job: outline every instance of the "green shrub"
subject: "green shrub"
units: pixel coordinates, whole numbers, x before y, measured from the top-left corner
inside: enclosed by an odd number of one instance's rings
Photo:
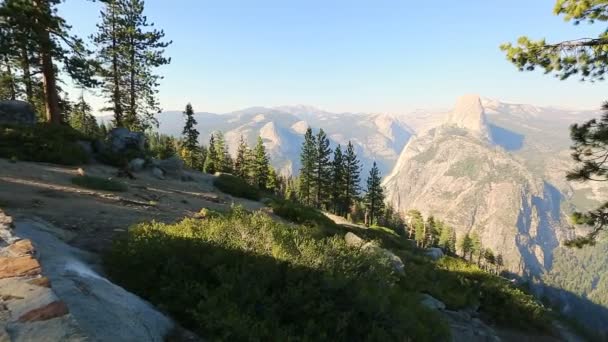
[[[239,208],[228,213],[208,215],[203,219],[187,219],[177,224],[145,223],[130,229],[128,237],[116,241],[104,260],[110,277],[126,288],[142,296],[169,313],[186,327],[211,340],[334,341],[448,340],[449,331],[437,314],[421,307],[417,294],[405,291],[399,285],[402,279],[394,273],[387,259],[369,254],[347,246],[341,237],[315,238],[308,228],[281,224],[262,212],[250,214]]]
[[[108,191],[119,192],[123,192],[127,190],[127,186],[123,183],[110,179],[85,175],[86,176],[77,176],[72,178],[71,181],[72,183],[81,187],[90,189]]]
[[[444,302],[450,309],[462,309],[472,306],[478,306],[481,313],[493,323],[511,328],[542,331],[546,332],[550,330],[550,311],[546,308],[530,294],[510,283],[505,279],[485,272],[475,265],[468,263],[464,260],[450,257],[443,257],[435,264],[423,259],[414,260],[410,257],[405,259],[415,264],[406,263],[406,269],[411,270],[412,277],[408,277],[409,286],[414,286],[420,291],[427,292]]]
[[[66,165],[76,165],[83,164],[88,162],[88,155],[77,142],[79,140],[89,140],[84,135],[68,126],[62,125],[38,124],[34,126],[0,125],[0,157],[15,160],[45,162]]]
[[[296,202],[288,201],[278,198],[273,198],[268,204],[272,209],[274,214],[288,221],[310,227],[316,227],[320,233],[327,235],[332,235],[341,230],[337,224],[326,216],[320,211],[314,208],[308,207]]]
[[[232,196],[244,198],[256,201],[260,199],[260,191],[256,188],[250,185],[240,178],[229,174],[220,174],[214,181],[214,186],[223,192],[232,195]]]

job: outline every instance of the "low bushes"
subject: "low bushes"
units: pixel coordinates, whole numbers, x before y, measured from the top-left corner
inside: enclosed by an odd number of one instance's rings
[[[285,200],[278,198],[274,198],[268,204],[272,209],[274,214],[288,221],[298,224],[316,227],[320,231],[326,233],[326,235],[331,235],[335,233],[339,230],[339,226],[332,220],[316,209],[302,205],[302,204]]]
[[[90,189],[108,191],[118,192],[122,192],[127,190],[127,186],[123,183],[113,180],[104,178],[85,175],[86,176],[78,176],[71,179],[72,183],[81,187]]]
[[[249,214],[238,207],[226,214],[207,215],[205,219],[187,219],[177,224],[145,223],[130,229],[128,237],[116,241],[105,259],[107,270],[114,280],[172,314],[180,323],[211,340],[252,340],[301,341],[334,340],[339,341],[362,340],[378,341],[403,340],[447,340],[449,333],[436,314],[420,307],[418,295],[403,290],[399,284],[401,280],[392,270],[387,260],[347,247],[342,237],[316,239],[306,227],[287,225],[273,221],[268,215],[260,212]]]
[[[81,146],[76,142],[79,140],[87,140],[87,138],[77,131],[68,126],[60,125],[38,124],[34,126],[0,125],[0,157],[15,160],[45,162],[66,165],[78,165],[88,162],[88,156]]]
[[[238,177],[228,174],[220,174],[214,181],[214,186],[223,192],[232,195],[232,196],[244,198],[256,201],[260,199],[260,191],[256,188],[250,185],[244,180]]]

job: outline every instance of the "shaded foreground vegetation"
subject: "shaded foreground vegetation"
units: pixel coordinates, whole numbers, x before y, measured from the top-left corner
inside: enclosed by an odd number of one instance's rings
[[[127,239],[117,241],[105,260],[110,276],[122,285],[169,312],[186,326],[206,337],[223,340],[401,340],[406,336],[418,340],[445,340],[448,335],[447,327],[441,322],[437,314],[420,307],[418,294],[402,290],[401,280],[392,270],[386,260],[347,246],[340,236],[318,239],[311,236],[305,226],[294,227],[276,222],[261,212],[250,214],[238,208],[229,213],[201,220],[187,219],[175,225],[155,223],[141,224],[132,229]]]
[[[69,126],[57,125],[38,124],[34,126],[0,125],[0,157],[15,160],[46,162],[67,165],[77,165],[87,163],[88,157],[86,153],[78,143],[79,140],[87,140],[89,139]]]
[[[343,236],[347,228],[335,225],[324,230],[324,223],[311,216],[283,215],[306,223],[302,226],[278,223],[262,212],[249,213],[238,207],[227,213],[204,215],[205,219],[187,219],[173,225],[151,222],[134,226],[127,237],[116,241],[105,260],[109,274],[115,281],[167,311],[185,326],[208,338],[223,340],[402,340],[407,337],[417,340],[447,340],[449,335],[447,327],[437,314],[419,306],[419,293],[426,292],[445,302],[450,310],[477,308],[485,321],[508,327],[546,332],[549,328],[549,312],[531,296],[510,284],[507,280],[487,273],[460,259],[445,257],[436,263],[418,253],[409,241],[383,229],[362,230],[354,232],[398,254],[406,263],[406,277],[396,275],[385,258],[346,246]]]

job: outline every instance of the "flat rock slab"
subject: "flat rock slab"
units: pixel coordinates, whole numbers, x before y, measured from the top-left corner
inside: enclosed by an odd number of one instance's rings
[[[41,230],[37,227],[40,223],[33,224],[27,221],[15,222],[15,232],[18,236],[31,239],[37,252],[37,257],[43,269],[43,275],[49,279],[52,286],[53,291],[61,302],[65,303],[71,315],[77,323],[84,336],[100,341],[164,341],[165,337],[174,326],[173,322],[145,301],[107,280],[82,261],[83,252],[68,245],[48,232],[53,230]],[[61,312],[62,306],[49,300],[45,308],[50,313]]]

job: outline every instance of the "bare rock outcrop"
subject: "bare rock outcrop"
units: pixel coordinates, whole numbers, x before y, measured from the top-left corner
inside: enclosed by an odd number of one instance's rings
[[[387,200],[396,208],[404,213],[410,209],[417,209],[426,215],[434,215],[455,228],[457,238],[461,239],[465,234],[476,232],[480,237],[484,246],[501,255],[507,270],[520,275],[539,275],[551,267],[553,250],[564,240],[570,237],[572,232],[566,228],[561,208],[562,194],[551,184],[536,176],[519,160],[504,150],[493,145],[486,137],[484,111],[477,97],[466,97],[459,100],[456,110],[448,116],[444,124],[411,139],[402,152],[396,165],[383,184],[387,191]]]

